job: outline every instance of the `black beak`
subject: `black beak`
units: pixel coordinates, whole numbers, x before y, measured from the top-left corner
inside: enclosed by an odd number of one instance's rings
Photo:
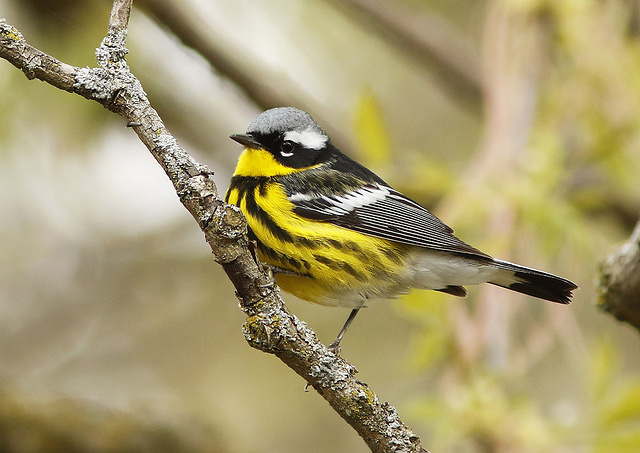
[[[255,140],[252,136],[243,134],[233,134],[229,138],[248,148],[257,149],[261,149],[264,147]]]

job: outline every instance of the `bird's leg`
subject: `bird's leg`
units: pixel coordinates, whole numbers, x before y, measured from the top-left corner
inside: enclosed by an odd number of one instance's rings
[[[277,266],[272,265],[268,265],[268,266],[273,274],[283,274],[287,275],[304,276],[306,275],[304,275],[289,269],[284,268]]]
[[[276,285],[276,281],[275,281],[273,268],[267,264],[261,263],[261,265],[266,272],[269,280],[266,284],[260,285],[261,288],[267,288],[271,289]]]
[[[260,263],[266,271],[270,280],[267,284],[260,286],[263,288],[270,288],[274,287],[276,283],[274,275],[279,274],[291,275],[298,276],[307,277],[309,276],[295,272],[295,271],[277,266],[271,265],[264,263]]]
[[[248,247],[250,252],[255,262],[258,266],[263,268],[267,273],[269,281],[259,287],[266,289],[272,290],[276,284],[274,274],[278,272],[274,270],[274,267],[260,261],[257,253],[258,245],[257,241],[253,240],[249,240]],[[257,301],[253,302],[256,303],[264,299],[269,293],[264,293]]]
[[[344,335],[348,329],[350,325],[355,318],[360,308],[354,308],[351,312],[345,323],[339,333],[335,340],[329,345],[328,349],[338,355],[340,354],[340,347],[339,345]]]
[[[258,257],[257,250],[257,241],[253,240],[249,240],[248,244],[248,248],[256,264],[260,265],[260,261]]]

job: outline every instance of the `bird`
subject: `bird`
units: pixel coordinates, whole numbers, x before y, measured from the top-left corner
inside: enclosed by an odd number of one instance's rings
[[[248,126],[244,134],[234,134],[229,137],[244,147],[226,193],[225,201],[240,208],[247,220],[249,237],[256,246],[258,258],[269,267],[279,287],[299,298],[322,305],[351,308],[351,312],[330,349],[339,351],[341,340],[359,310],[372,300],[394,298],[409,292],[413,288],[434,290],[461,297],[466,296],[465,286],[485,282],[537,298],[568,305],[577,285],[567,279],[545,272],[494,258],[457,238],[452,229],[421,205],[393,188],[377,175],[340,151],[310,114],[294,107],[277,107],[262,112]]]

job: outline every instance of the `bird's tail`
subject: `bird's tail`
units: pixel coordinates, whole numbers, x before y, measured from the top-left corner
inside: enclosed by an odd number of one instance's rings
[[[548,273],[507,262],[495,259],[495,266],[501,271],[489,283],[545,300],[565,304],[570,303],[573,290],[579,287],[569,280]]]

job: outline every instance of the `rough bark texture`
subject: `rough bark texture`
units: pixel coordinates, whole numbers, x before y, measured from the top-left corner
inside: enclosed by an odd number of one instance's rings
[[[626,322],[640,331],[640,222],[638,222],[629,240],[617,251],[609,256],[601,266],[600,275],[600,291],[599,304],[601,308],[615,316],[618,320]]]
[[[0,56],[22,70],[29,79],[37,78],[59,88],[98,102],[125,119],[165,171],[172,182],[180,200],[200,226],[217,262],[221,264],[234,285],[243,310],[248,315],[242,330],[250,346],[275,355],[302,377],[356,430],[374,452],[426,452],[420,445],[420,440],[399,418],[395,409],[386,402],[380,402],[375,393],[364,383],[355,378],[356,368],[320,343],[314,332],[287,310],[274,283],[254,257],[248,246],[246,221],[239,209],[220,200],[209,169],[192,158],[166,129],[160,117],[152,107],[138,79],[131,74],[125,59],[127,26],[132,0],[114,0],[107,36],[96,51],[98,68],[78,68],[65,64],[29,45],[16,28],[0,19]]]

